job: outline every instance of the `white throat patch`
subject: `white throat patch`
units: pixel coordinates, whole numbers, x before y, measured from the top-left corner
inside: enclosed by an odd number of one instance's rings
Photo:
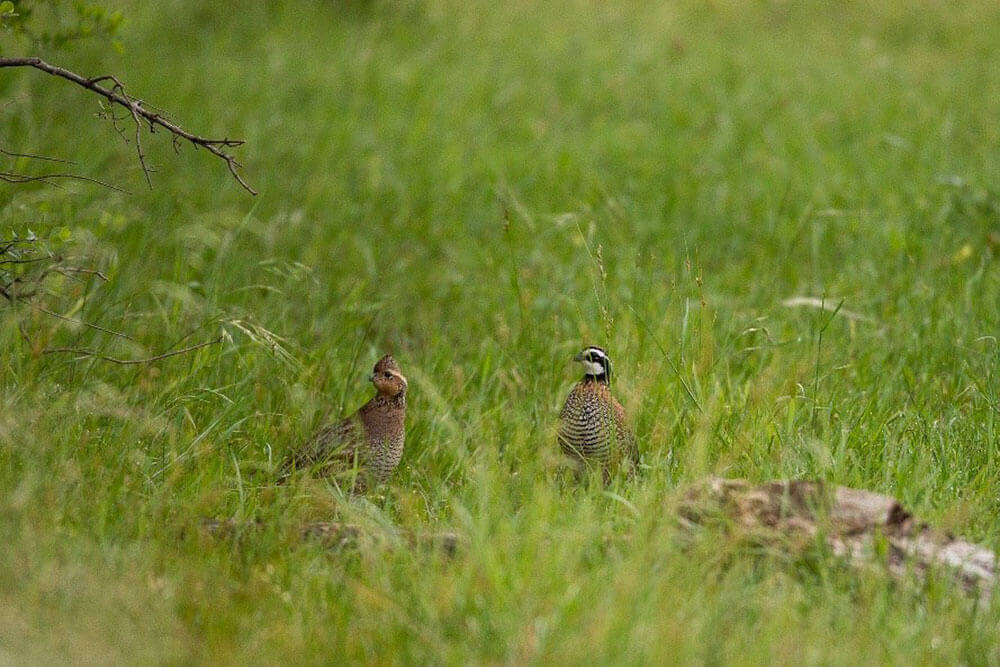
[[[595,376],[599,376],[603,374],[604,370],[603,366],[599,363],[591,361],[583,360],[582,363],[585,369],[586,374]]]

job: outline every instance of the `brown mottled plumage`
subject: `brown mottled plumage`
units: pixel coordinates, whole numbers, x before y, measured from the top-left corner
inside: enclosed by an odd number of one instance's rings
[[[376,484],[385,482],[397,466],[403,453],[407,382],[391,355],[386,355],[377,362],[370,378],[378,393],[354,414],[338,422],[324,426],[289,460],[286,469],[318,466],[325,475],[348,471],[356,468],[362,473],[359,488],[366,488],[366,480]]]
[[[610,360],[601,348],[588,347],[573,359],[585,365],[585,376],[572,389],[560,414],[558,440],[562,451],[578,462],[600,466],[606,481],[613,470],[626,466],[631,474],[640,459],[635,437],[626,425],[624,409],[611,394],[609,384],[611,369]]]

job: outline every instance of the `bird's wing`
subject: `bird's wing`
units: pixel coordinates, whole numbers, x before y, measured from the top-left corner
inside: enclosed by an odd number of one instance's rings
[[[363,435],[363,429],[357,414],[345,419],[325,426],[320,429],[300,448],[287,459],[284,467],[285,471],[302,468],[341,459],[352,460],[357,446]]]
[[[626,422],[625,410],[621,404],[616,400],[612,398],[612,404],[616,433],[619,442],[623,447],[628,459],[634,464],[638,464],[639,460],[639,454],[638,447],[635,435],[628,426]]]

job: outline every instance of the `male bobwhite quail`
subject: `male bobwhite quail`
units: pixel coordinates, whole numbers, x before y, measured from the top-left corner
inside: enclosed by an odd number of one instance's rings
[[[638,464],[639,454],[635,438],[626,425],[623,406],[611,395],[609,384],[611,375],[611,362],[606,352],[599,347],[589,346],[573,359],[582,363],[585,369],[585,375],[573,388],[569,394],[560,415],[558,441],[564,453],[579,463],[599,466],[607,483],[613,471],[625,466],[630,475]]]
[[[391,355],[386,355],[376,363],[370,378],[378,393],[350,417],[323,427],[302,447],[290,457],[285,466],[286,473],[294,469],[316,467],[325,475],[357,469],[359,476],[354,490],[364,490],[369,483],[378,484],[385,482],[400,462],[404,446],[404,425],[406,406],[407,381]]]

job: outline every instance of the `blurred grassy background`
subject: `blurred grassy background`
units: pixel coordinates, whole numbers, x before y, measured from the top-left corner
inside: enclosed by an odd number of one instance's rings
[[[877,571],[858,577],[833,558],[789,563],[774,555],[736,553],[721,535],[683,546],[668,517],[674,489],[710,473],[765,479],[807,476],[892,493],[920,515],[991,546],[1000,534],[997,447],[1000,273],[990,235],[1000,227],[997,143],[1000,138],[1000,11],[992,2],[553,2],[549,3],[363,2],[124,3],[124,54],[87,42],[47,58],[88,75],[112,73],[194,133],[242,137],[246,177],[262,194],[253,200],[202,150],[173,153],[166,136],[147,139],[155,188],[147,191],[136,160],[84,92],[36,72],[3,72],[2,140],[8,148],[74,159],[79,172],[127,187],[130,197],[80,184],[0,189],[3,229],[72,236],[65,248],[109,273],[108,285],[68,283],[46,306],[135,336],[131,343],[26,310],[3,310],[0,333],[0,656],[9,661],[270,662],[289,655],[311,661],[414,662],[998,662],[997,609],[975,605],[945,579],[901,587]],[[367,368],[382,352],[393,351],[411,381],[407,450],[391,485],[366,500],[346,497],[321,482],[274,486],[273,462],[320,423],[365,401]],[[578,371],[568,360],[585,343],[603,344],[616,362],[616,387],[638,430],[646,470],[639,482],[610,492],[565,483],[553,431],[558,408]],[[228,333],[226,344],[140,368],[34,353],[17,332],[22,324],[39,345],[75,345],[133,358]],[[390,543],[333,551],[296,538],[303,521],[348,520],[390,534]],[[391,545],[401,530],[457,530],[469,540],[456,558]],[[208,539],[197,527],[203,516],[264,524],[230,538]],[[863,318],[781,305],[792,296],[820,297]]]

